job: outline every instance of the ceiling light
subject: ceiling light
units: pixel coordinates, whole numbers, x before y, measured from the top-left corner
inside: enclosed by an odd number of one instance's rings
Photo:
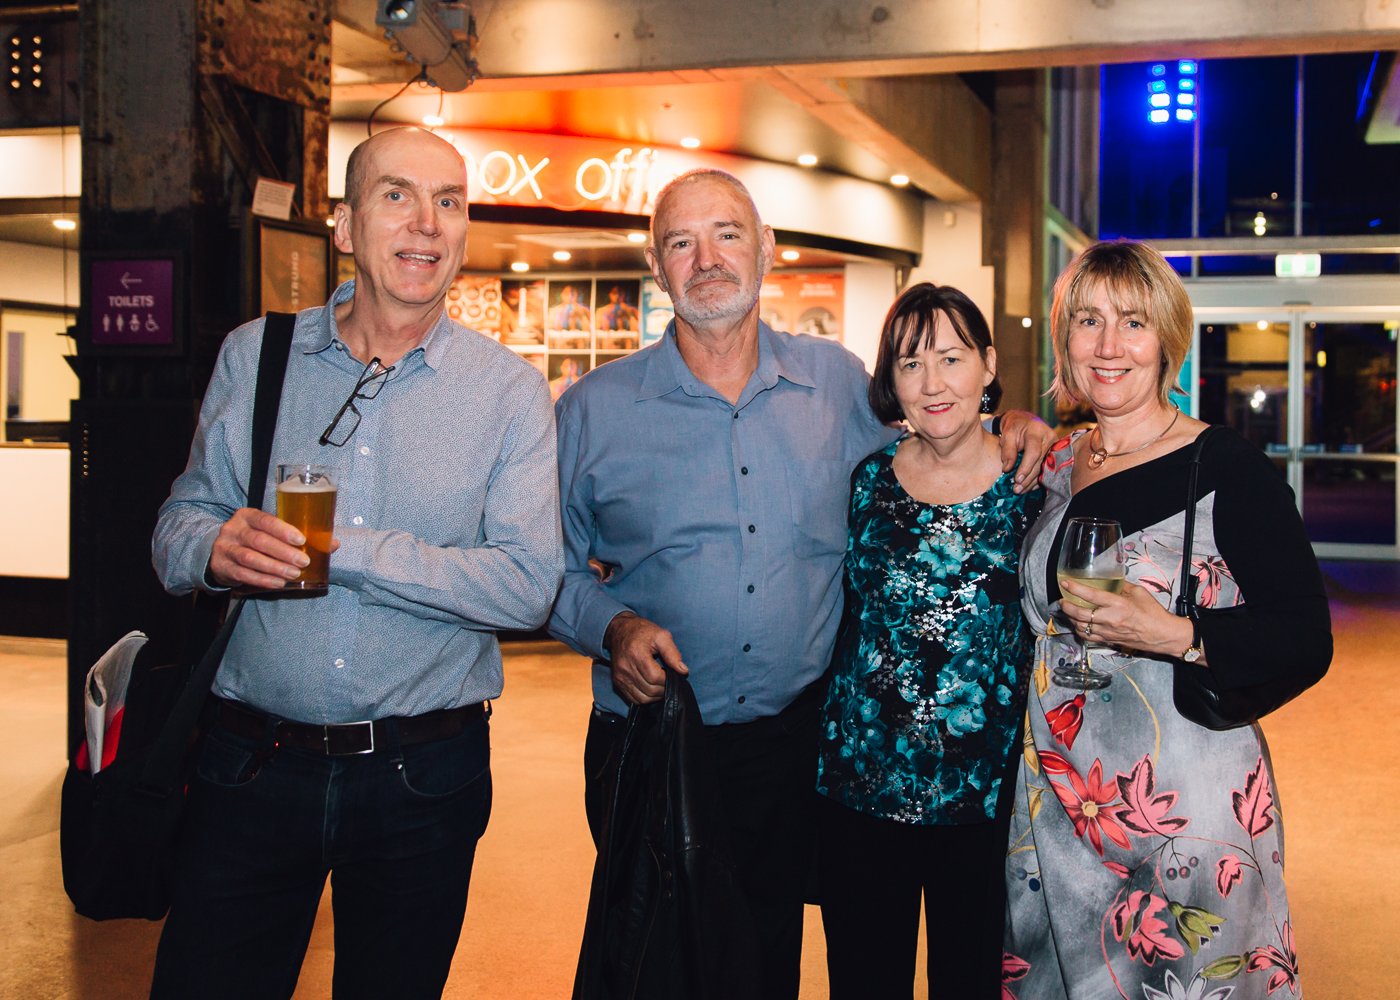
[[[691,136],[681,138],[680,144],[683,148],[690,149],[700,148],[701,142],[699,138]]]
[[[52,221],[52,225],[57,229],[67,232],[77,229],[77,222],[68,218],[57,218]]]
[[[800,257],[799,251],[794,250],[783,250],[780,255],[782,260],[789,262],[796,262]]]
[[[910,183],[910,179],[906,174],[896,173],[890,177],[890,182],[893,186],[900,187],[905,187]]]
[[[422,124],[430,128],[436,128],[445,125],[445,120],[439,115],[424,115],[422,119]]]
[[[1021,321],[1022,328],[1030,329],[1033,325],[1033,319],[1030,317],[1023,317]]]
[[[799,155],[796,162],[801,166],[806,167],[812,167],[817,165],[818,161],[818,157],[812,153],[804,153]]]
[[[336,224],[335,219],[333,215],[328,215],[325,220],[325,223],[328,228],[334,228]]]
[[[530,271],[530,264],[524,261],[516,261],[511,263],[510,268],[513,272],[520,273],[524,273]]]
[[[627,238],[630,243],[639,244],[645,243],[648,238],[647,234],[645,232],[637,231],[632,231],[627,234]]]
[[[558,262],[566,262],[570,260],[572,255],[568,250],[555,250],[552,255],[553,259]]]
[[[1262,319],[1256,322],[1256,328],[1261,332],[1269,330],[1271,323],[1267,320],[1262,320]]]

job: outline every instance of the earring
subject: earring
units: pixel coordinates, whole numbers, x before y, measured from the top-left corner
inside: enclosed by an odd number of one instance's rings
[[[989,393],[984,391],[981,397],[981,408],[980,412],[985,413],[991,412],[991,399]]]

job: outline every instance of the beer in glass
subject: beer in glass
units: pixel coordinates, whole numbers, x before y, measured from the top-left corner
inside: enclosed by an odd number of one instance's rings
[[[297,578],[286,583],[287,589],[310,591],[327,589],[329,561],[332,539],[337,488],[330,470],[327,466],[309,464],[282,464],[277,467],[277,517],[299,529],[307,541],[302,549],[311,560]]]

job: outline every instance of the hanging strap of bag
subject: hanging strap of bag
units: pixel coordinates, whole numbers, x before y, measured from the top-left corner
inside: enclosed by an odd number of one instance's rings
[[[171,793],[181,781],[183,763],[214,678],[245,602],[233,601],[222,626],[192,672],[145,761],[137,788],[145,793],[162,797]],[[295,315],[286,313],[267,313],[260,353],[253,414],[251,463],[247,488],[247,506],[260,510],[263,501],[278,413],[293,335]]]
[[[1175,614],[1195,621],[1198,617],[1198,607],[1195,597],[1199,581],[1191,570],[1191,561],[1194,538],[1194,529],[1201,455],[1207,439],[1217,428],[1211,424],[1198,435],[1191,450],[1188,467],[1188,481],[1182,549],[1182,562],[1179,580],[1180,589],[1175,604]]]

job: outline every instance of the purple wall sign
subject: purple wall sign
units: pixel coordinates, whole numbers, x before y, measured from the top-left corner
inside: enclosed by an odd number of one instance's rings
[[[91,344],[96,345],[168,346],[175,342],[173,298],[174,292],[174,261],[167,259],[139,259],[135,260],[99,260],[91,262]]]

